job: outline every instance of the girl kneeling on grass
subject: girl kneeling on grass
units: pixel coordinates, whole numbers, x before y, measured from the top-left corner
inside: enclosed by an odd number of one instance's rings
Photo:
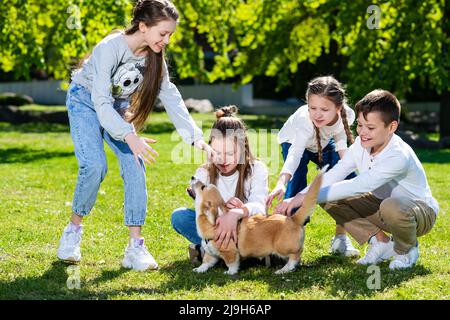
[[[328,164],[330,169],[342,158],[347,148],[347,143],[353,143],[353,137],[349,128],[355,119],[355,113],[346,103],[345,89],[333,76],[326,76],[316,78],[309,82],[306,94],[307,105],[301,106],[287,121],[279,132],[278,139],[281,144],[283,157],[285,161],[276,186],[267,198],[266,206],[270,206],[276,196],[280,201],[284,194],[285,199],[293,197],[307,186],[308,162],[312,161],[320,167]],[[359,250],[355,249],[350,240],[346,236],[346,232],[343,226],[336,224],[336,235],[332,238],[330,252],[350,256],[359,255]],[[354,172],[346,178],[349,179],[355,177]]]
[[[214,160],[200,166],[195,173],[195,177],[206,184],[214,184],[218,189],[226,204],[228,212],[217,219],[215,237],[218,246],[227,247],[230,239],[237,240],[237,226],[240,219],[247,216],[259,213],[265,213],[265,199],[268,193],[268,172],[266,166],[252,155],[249,144],[245,126],[242,120],[234,115],[237,111],[236,106],[223,107],[216,112],[216,121],[213,126],[209,144],[215,152]],[[201,239],[197,232],[196,225],[196,215],[195,210],[186,208],[178,208],[172,214],[172,225],[176,231],[193,243],[188,247],[192,263],[198,263],[201,259]]]
[[[213,151],[203,140],[202,132],[195,124],[189,114],[178,90],[169,80],[169,76],[164,57],[164,48],[175,30],[178,18],[177,10],[169,0],[139,0],[134,8],[131,28],[109,35],[96,45],[90,57],[84,61],[81,67],[73,73],[66,100],[72,137],[79,166],[78,178],[73,201],[71,222],[64,230],[60,240],[57,255],[62,261],[77,262],[81,259],[80,247],[83,217],[89,214],[95,202],[100,185],[105,176],[107,169],[103,140],[108,144],[118,158],[125,191],[124,207],[125,225],[129,227],[130,239],[122,263],[124,267],[138,270],[157,269],[158,265],[147,249],[141,236],[141,228],[145,221],[147,209],[147,195],[144,162],[150,164],[158,154],[149,144],[157,141],[138,136],[137,132],[142,128],[151,111],[157,96],[160,98],[177,130],[186,142],[208,152],[208,157],[212,157]]]

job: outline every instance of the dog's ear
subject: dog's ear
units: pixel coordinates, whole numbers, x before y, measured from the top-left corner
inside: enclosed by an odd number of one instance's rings
[[[207,214],[210,212],[211,212],[212,202],[210,201],[202,201],[201,204],[200,203],[202,213]]]
[[[217,217],[217,213],[218,211],[216,207],[214,206],[212,201],[207,201],[204,203],[204,207],[205,211],[204,212],[207,218],[212,225],[215,225]]]

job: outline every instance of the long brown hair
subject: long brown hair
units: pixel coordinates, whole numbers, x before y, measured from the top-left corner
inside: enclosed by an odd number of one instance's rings
[[[156,53],[148,47],[147,50],[143,80],[139,87],[133,94],[131,98],[130,107],[125,114],[126,120],[132,122],[137,132],[142,129],[152,110],[159,92],[163,76],[163,70],[164,48],[160,53]],[[139,30],[139,22],[145,23],[147,27],[155,26],[160,22],[166,20],[171,20],[178,21],[179,15],[175,7],[171,1],[167,0],[138,0],[133,10],[133,16],[130,27],[125,30],[125,34],[129,35],[133,34]],[[81,68],[86,60],[93,54],[89,52],[77,63],[75,70]],[[120,30],[116,29],[107,34],[109,35],[121,32]]]
[[[331,76],[324,76],[315,78],[308,83],[308,88],[306,94],[307,102],[310,95],[317,95],[326,98],[335,104],[336,108],[342,107],[341,108],[340,114],[342,121],[347,137],[347,143],[352,144],[354,140],[353,135],[349,127],[347,116],[345,109],[347,102],[345,91],[342,84],[333,77]],[[318,157],[319,165],[322,166],[323,159],[322,148],[320,138],[320,130],[313,123],[315,130],[316,138],[318,150]]]
[[[143,81],[133,95],[131,101],[129,111],[127,114],[127,121],[132,122],[137,132],[141,130],[144,124],[152,110],[159,92],[163,74],[163,67],[164,51],[156,53],[148,47],[147,52]],[[148,27],[152,27],[165,20],[171,20],[178,21],[179,15],[173,3],[168,0],[139,0],[134,7],[133,14],[132,25],[125,32],[126,35],[131,35],[139,30],[139,23],[142,22]]]
[[[243,201],[247,201],[244,191],[244,184],[246,179],[252,172],[252,167],[256,159],[251,152],[245,125],[242,119],[235,116],[238,110],[236,106],[232,105],[218,109],[215,114],[216,116],[216,120],[212,128],[209,144],[216,138],[220,138],[233,137],[236,144],[240,150],[240,158],[238,161],[237,170],[239,173],[239,177],[234,196]],[[216,185],[219,172],[214,163],[208,162],[205,166],[208,172],[209,182]]]

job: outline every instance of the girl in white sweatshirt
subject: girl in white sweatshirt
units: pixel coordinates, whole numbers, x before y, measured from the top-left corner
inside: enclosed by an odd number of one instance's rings
[[[197,127],[190,115],[177,88],[170,80],[164,57],[164,49],[175,30],[179,15],[173,4],[168,0],[138,0],[135,5],[131,24],[128,29],[108,35],[95,46],[92,52],[73,73],[66,100],[71,132],[75,153],[79,166],[78,177],[72,204],[72,214],[69,223],[62,233],[57,252],[57,258],[71,263],[79,262],[81,258],[82,221],[91,211],[96,201],[98,191],[107,171],[107,165],[104,147],[104,140],[114,152],[120,163],[120,172],[124,182],[124,222],[129,230],[129,239],[122,264],[126,268],[137,270],[157,269],[158,265],[144,243],[144,239],[141,234],[141,228],[145,223],[147,212],[147,190],[145,172],[145,163],[152,164],[158,154],[151,146],[156,140],[142,137],[139,132],[148,118],[157,97],[162,101],[170,118],[185,142],[208,152],[208,156],[212,156],[212,149],[204,142],[201,129]]]
[[[219,218],[216,225],[216,235],[215,239],[219,245],[227,246],[230,239],[236,240],[237,225],[240,218],[259,213],[265,214],[265,199],[268,193],[268,172],[266,166],[251,154],[244,122],[234,115],[237,111],[235,105],[219,109],[216,113],[217,119],[213,126],[209,143],[215,153],[214,160],[199,167],[195,173],[195,177],[206,184],[212,183],[216,185],[228,208],[227,213]],[[201,241],[196,229],[195,210],[187,208],[178,208],[172,214],[172,224],[175,230],[194,244],[190,246],[191,259],[192,253],[199,252]]]

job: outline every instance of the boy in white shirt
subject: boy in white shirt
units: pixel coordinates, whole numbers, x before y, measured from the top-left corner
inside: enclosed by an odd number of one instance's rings
[[[391,270],[410,268],[417,262],[419,255],[417,238],[429,232],[434,225],[439,208],[437,201],[433,198],[423,167],[411,147],[394,133],[398,126],[400,114],[400,103],[394,95],[384,90],[373,90],[355,105],[358,118],[357,132],[359,136],[338,164],[324,175],[323,184],[317,200],[322,206],[339,224],[343,224],[348,233],[360,244],[369,241],[369,250],[357,263],[365,265],[374,264],[394,257],[389,266]],[[292,209],[301,205],[307,188],[292,198],[286,200],[276,208],[276,213],[289,214]],[[350,180],[343,179],[356,168],[360,175]],[[392,239],[387,236],[384,232],[392,233]]]

